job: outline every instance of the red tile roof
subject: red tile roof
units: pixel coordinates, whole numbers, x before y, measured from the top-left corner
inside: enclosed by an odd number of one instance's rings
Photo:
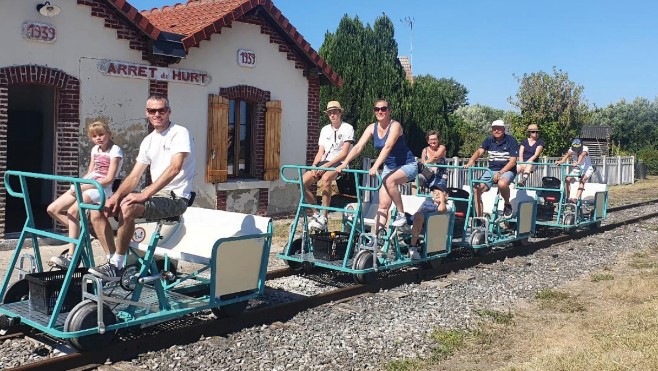
[[[157,40],[161,31],[146,18],[135,8],[131,5],[125,0],[107,0],[109,4],[113,6],[121,13],[139,29],[152,39]]]
[[[147,18],[149,22],[161,30],[184,35],[182,42],[186,49],[197,46],[204,40],[209,40],[212,34],[219,33],[222,28],[229,25],[253,9],[260,6],[289,38],[301,54],[306,56],[312,64],[317,66],[331,83],[337,86],[342,86],[343,82],[339,75],[325,62],[296,29],[282,14],[280,10],[274,6],[271,0],[189,0],[186,4],[179,3],[172,6],[166,6],[160,9],[156,8],[149,11],[142,11],[141,15]],[[115,2],[126,1],[122,0],[109,0]]]

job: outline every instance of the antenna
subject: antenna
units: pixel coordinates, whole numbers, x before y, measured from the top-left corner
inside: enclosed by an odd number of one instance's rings
[[[410,65],[413,66],[413,59],[412,61],[413,55],[413,26],[415,22],[415,18],[411,16],[407,16],[399,20],[402,22],[402,23],[409,27],[410,31]]]

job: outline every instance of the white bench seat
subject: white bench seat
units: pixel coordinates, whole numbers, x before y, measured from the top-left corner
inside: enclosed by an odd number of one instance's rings
[[[267,233],[270,218],[246,214],[194,207],[189,207],[182,216],[180,222],[170,225],[164,225],[161,231],[162,238],[155,249],[155,255],[162,257],[167,256],[172,259],[201,264],[210,264],[214,245],[219,239],[223,238]],[[147,251],[151,236],[156,227],[157,222],[137,223],[130,246],[141,251]],[[262,238],[257,243],[264,243],[266,239]]]

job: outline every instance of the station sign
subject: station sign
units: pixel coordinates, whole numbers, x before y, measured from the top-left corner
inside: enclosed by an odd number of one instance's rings
[[[153,66],[126,62],[106,60],[101,60],[98,64],[98,70],[105,75],[118,77],[143,79],[202,85],[208,85],[212,79],[207,72],[193,70]]]

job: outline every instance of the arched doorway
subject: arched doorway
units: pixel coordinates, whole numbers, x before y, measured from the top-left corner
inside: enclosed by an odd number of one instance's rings
[[[14,66],[0,69],[0,107],[7,107],[6,113],[0,112],[0,152],[4,151],[6,155],[5,160],[0,162],[0,172],[3,176],[6,169],[56,174],[68,176],[77,176],[79,171],[78,163],[79,143],[79,84],[78,79],[61,71],[41,66]],[[68,185],[55,185],[49,182],[37,181],[27,184],[36,225],[39,229],[49,229],[53,227],[53,222],[46,212],[46,207],[62,189],[57,190],[56,187],[64,188]],[[6,205],[0,212],[0,231],[3,238],[14,238],[21,230],[25,221],[25,212],[22,200],[7,195],[3,185],[0,195],[0,205]],[[15,188],[19,186],[12,183]]]

